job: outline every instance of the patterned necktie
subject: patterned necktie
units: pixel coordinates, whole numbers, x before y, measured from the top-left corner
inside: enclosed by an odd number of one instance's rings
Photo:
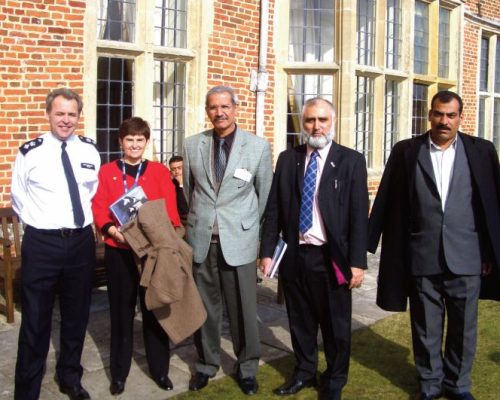
[[[317,150],[314,150],[311,155],[310,161],[309,161],[304,178],[300,211],[299,224],[299,229],[302,234],[304,234],[312,227],[313,221],[313,206],[317,174],[317,158],[318,154]]]
[[[222,180],[225,172],[226,167],[227,159],[226,153],[224,149],[224,138],[215,139],[218,146],[216,150],[215,157],[215,170],[216,180],[219,184]]]
[[[78,187],[71,164],[66,149],[67,143],[63,142],[61,146],[62,150],[61,157],[63,166],[69,189],[72,206],[73,210],[74,220],[76,226],[81,227],[83,226],[85,219],[80,197]]]

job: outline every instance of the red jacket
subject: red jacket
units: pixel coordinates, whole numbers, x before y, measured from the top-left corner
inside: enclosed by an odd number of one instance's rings
[[[92,201],[92,209],[94,218],[94,222],[100,231],[107,224],[117,224],[108,207],[124,194],[122,171],[119,167],[117,161],[113,161],[102,166],[99,171],[98,178],[99,182],[97,191]],[[138,185],[141,186],[149,200],[165,199],[167,213],[174,227],[181,226],[180,219],[177,209],[176,194],[175,187],[171,179],[170,172],[163,164],[157,162],[149,161],[143,166],[144,170],[138,180]],[[114,239],[105,234],[105,243],[113,247],[128,248],[128,246],[117,243]],[[131,188],[134,183],[134,177],[126,176],[128,188]]]

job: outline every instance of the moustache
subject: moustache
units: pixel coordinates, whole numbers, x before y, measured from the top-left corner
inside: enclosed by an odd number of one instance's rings
[[[437,129],[441,130],[445,130],[449,131],[451,130],[448,126],[440,124],[437,127]]]

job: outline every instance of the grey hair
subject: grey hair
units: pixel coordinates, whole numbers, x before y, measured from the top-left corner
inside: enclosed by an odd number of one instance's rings
[[[302,108],[302,111],[301,116],[305,115],[304,114],[305,109],[309,107],[318,103],[324,103],[328,105],[331,110],[332,119],[332,121],[336,114],[335,106],[334,108],[333,104],[329,100],[319,97],[316,97],[306,100]]]
[[[83,103],[80,96],[75,92],[67,88],[59,88],[52,91],[47,95],[46,100],[46,110],[47,114],[51,112],[53,102],[58,96],[62,96],[67,100],[75,100],[77,103],[78,111],[78,115],[80,115],[83,109]]]
[[[207,92],[205,102],[205,106],[208,106],[208,102],[209,96],[214,95],[212,94],[227,93],[230,95],[232,104],[237,106],[238,102],[238,99],[236,94],[233,88],[232,88],[228,86],[220,85],[212,88]]]

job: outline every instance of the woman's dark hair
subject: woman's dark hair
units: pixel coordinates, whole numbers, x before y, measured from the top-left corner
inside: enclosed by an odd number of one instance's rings
[[[139,117],[133,117],[123,121],[119,128],[118,134],[120,140],[129,135],[138,136],[144,136],[148,141],[150,138],[150,128],[148,122]]]

